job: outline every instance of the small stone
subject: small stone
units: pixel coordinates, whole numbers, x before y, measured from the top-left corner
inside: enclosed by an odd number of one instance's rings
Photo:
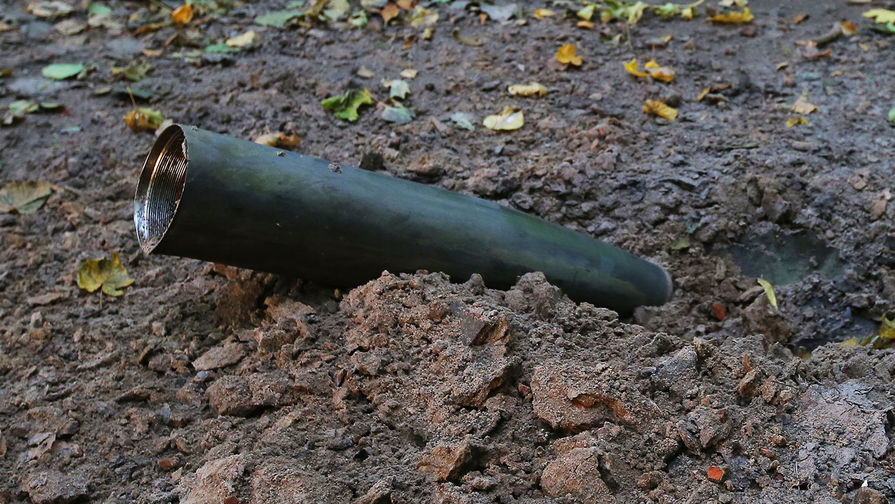
[[[213,348],[207,351],[192,363],[193,367],[198,371],[207,371],[221,368],[238,363],[243,357],[245,353],[243,347],[238,343],[232,342],[219,347]]]
[[[439,481],[455,480],[462,476],[467,466],[473,461],[476,449],[468,440],[456,443],[437,444],[429,453],[424,454],[418,465],[419,469],[423,472],[429,473]]]
[[[208,388],[207,393],[211,407],[220,415],[245,415],[255,410],[258,406],[252,400],[252,395],[248,383],[244,377],[228,375],[220,378],[216,381]]]
[[[159,468],[163,471],[168,472],[178,467],[179,465],[179,460],[177,456],[167,456],[159,459],[158,464]]]
[[[561,454],[547,465],[542,474],[541,481],[541,486],[548,495],[555,497],[571,494],[574,498],[574,502],[591,503],[595,504],[612,501],[612,495],[610,490],[601,478],[600,469],[600,451],[595,447],[578,447]]]
[[[880,492],[871,488],[865,486],[860,488],[856,493],[854,498],[851,504],[885,504],[889,502],[887,498]]]
[[[559,364],[549,364],[536,367],[531,382],[533,398],[532,403],[535,415],[550,424],[552,428],[576,432],[588,429],[607,421],[629,423],[634,421],[634,417],[619,396],[614,384],[609,382],[607,375],[609,370],[608,366],[582,367]]]
[[[758,368],[753,368],[741,379],[737,387],[737,391],[739,395],[745,398],[750,398],[755,396],[758,392],[758,390],[762,377]]]
[[[89,482],[81,476],[66,475],[55,470],[33,474],[24,481],[22,491],[27,493],[33,504],[64,504],[87,498],[89,494],[88,488]]]
[[[476,308],[471,308],[462,312],[460,323],[460,333],[462,341],[470,346],[491,343],[500,340],[505,339],[507,331],[508,325],[506,318],[493,311],[489,312]]]
[[[180,504],[219,504],[236,494],[239,483],[245,470],[245,456],[238,454],[210,461],[206,463],[196,471],[195,479],[186,491],[187,494]],[[182,486],[186,486],[186,478],[182,482]]]
[[[386,480],[380,480],[369,489],[365,494],[354,501],[353,504],[392,504],[391,494],[392,490],[391,484]]]

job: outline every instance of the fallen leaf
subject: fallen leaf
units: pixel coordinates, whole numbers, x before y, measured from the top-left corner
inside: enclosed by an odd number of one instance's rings
[[[474,131],[475,128],[472,122],[472,118],[467,113],[461,112],[454,112],[450,117],[451,121],[458,127],[470,131]]]
[[[75,19],[66,19],[55,24],[54,29],[63,35],[70,36],[80,33],[87,29],[87,24]]]
[[[888,111],[888,115],[887,115],[890,125],[895,126],[895,106]]]
[[[347,16],[351,8],[348,0],[329,0],[320,3],[323,5],[322,13],[325,18],[332,21],[336,21],[341,20]]]
[[[362,78],[369,79],[374,77],[375,73],[369,69],[364,66],[362,66],[357,70],[356,75],[357,75]]]
[[[418,71],[414,69],[410,68],[406,69],[404,69],[400,74],[400,76],[406,79],[413,79],[418,75]]]
[[[29,2],[25,9],[25,11],[41,18],[58,18],[66,16],[74,10],[74,6],[62,1],[48,1],[44,2]]]
[[[817,111],[817,107],[813,104],[807,101],[806,93],[802,93],[793,105],[791,110],[796,113],[803,114],[809,114]]]
[[[144,62],[142,63],[133,63],[125,67],[120,67],[114,66],[110,68],[112,75],[130,80],[136,82],[142,80],[152,67],[149,63]]]
[[[588,29],[593,29],[595,26],[594,22],[581,20],[575,25],[579,28]]]
[[[405,124],[410,122],[415,117],[412,111],[406,107],[402,106],[393,106],[385,105],[379,117],[385,121],[400,124]]]
[[[795,16],[792,22],[793,25],[797,25],[809,17],[809,14],[802,13]]]
[[[39,106],[37,103],[26,100],[17,100],[10,103],[8,107],[11,112],[25,114],[32,113],[38,110]]]
[[[407,81],[401,80],[400,79],[396,80],[388,81],[389,93],[390,98],[395,98],[403,100],[410,91]]]
[[[226,44],[213,44],[205,47],[204,52],[208,54],[228,54],[241,52],[241,49],[236,47],[231,47]]]
[[[498,22],[505,22],[512,18],[515,14],[517,7],[518,6],[514,3],[499,5],[481,3],[480,7],[481,11],[485,13],[491,20]]]
[[[647,77],[647,73],[640,70],[639,65],[636,58],[629,62],[623,63],[624,69],[631,74],[637,77]]]
[[[645,100],[643,107],[643,111],[648,114],[655,115],[670,120],[675,120],[678,115],[677,109],[673,108],[658,100]]]
[[[707,475],[708,479],[714,482],[720,482],[724,479],[725,474],[724,470],[720,467],[716,466],[710,466],[707,470]]]
[[[171,15],[171,19],[174,24],[181,26],[185,25],[190,22],[193,18],[194,14],[194,10],[192,4],[183,4],[172,11]]]
[[[576,12],[577,17],[586,21],[590,21],[594,13],[596,8],[596,4],[591,3]]]
[[[851,338],[842,342],[844,345],[852,347],[865,346],[870,346],[878,349],[891,347],[895,341],[895,314],[890,319],[887,314],[882,314],[880,328],[876,333],[860,338]]]
[[[522,110],[511,107],[505,107],[501,113],[497,115],[492,115],[488,116],[484,119],[483,124],[487,129],[501,131],[508,131],[520,129],[524,124],[524,116]]]
[[[858,33],[858,29],[856,25],[849,21],[844,21],[840,24],[840,28],[843,34],[843,35],[850,36],[856,35]]]
[[[568,44],[560,47],[555,56],[560,63],[567,65],[581,66],[583,59],[582,57],[576,55],[576,47],[572,44]]]
[[[682,8],[680,5],[673,3],[669,2],[662,5],[655,7],[654,12],[662,18],[667,20],[672,18],[681,12]]]
[[[256,41],[257,34],[254,30],[250,30],[242,34],[225,40],[225,44],[230,47],[237,48],[241,48],[252,45]]]
[[[807,125],[811,123],[805,118],[798,116],[789,118],[785,123],[787,127],[792,127],[800,125]]]
[[[354,11],[348,19],[348,23],[356,28],[361,29],[367,26],[368,22],[366,11],[359,9]]]
[[[133,279],[129,277],[126,270],[120,261],[118,252],[113,252],[109,258],[84,261],[79,268],[77,274],[77,283],[79,287],[91,293],[100,288],[102,293],[111,296],[119,296],[123,295],[122,289],[133,284]]]
[[[42,76],[55,80],[63,80],[77,75],[84,71],[86,68],[82,63],[58,63],[45,66],[42,70]]]
[[[661,67],[655,60],[651,60],[645,64],[644,67],[652,79],[668,83],[672,81],[675,75],[674,71],[667,67]]]
[[[136,132],[147,131],[155,131],[163,123],[164,118],[161,112],[157,110],[149,108],[135,108],[123,118],[126,124],[131,130]]]
[[[867,11],[862,14],[863,17],[868,18],[874,19],[876,23],[883,24],[895,23],[895,11],[886,9],[876,8],[878,9],[872,9]]]
[[[422,5],[417,5],[409,16],[408,20],[410,25],[415,28],[428,26],[436,23],[439,18],[438,12],[421,6]]]
[[[552,10],[544,8],[534,10],[533,16],[537,19],[542,19],[546,17],[553,17],[556,13]]]
[[[736,11],[718,14],[709,18],[709,21],[716,23],[749,23],[754,19],[754,15],[750,11],[748,7],[745,7],[741,13]]]
[[[776,310],[778,309],[778,305],[777,300],[774,289],[770,282],[760,278],[756,280],[763,289],[771,306]]]
[[[298,146],[300,142],[300,138],[295,133],[287,135],[284,133],[279,132],[275,133],[270,133],[262,135],[255,139],[253,143],[290,150]]]
[[[452,33],[454,39],[466,45],[475,47],[482,46],[483,42],[478,39],[470,37],[465,36],[460,33],[459,29],[454,29]]]
[[[350,90],[342,94],[325,99],[320,103],[323,108],[332,112],[336,118],[353,122],[358,119],[358,109],[364,105],[371,105],[374,103],[368,90]]]
[[[507,88],[510,95],[519,96],[536,96],[534,95],[542,96],[548,94],[548,88],[540,83],[534,82],[527,84],[521,84],[511,85]]]
[[[726,308],[723,304],[715,303],[712,306],[714,316],[720,321],[723,321],[726,316]]]
[[[413,6],[413,0],[396,0],[397,6],[403,10],[410,10]]]
[[[669,248],[672,250],[682,250],[687,249],[692,245],[687,237],[679,237],[675,242],[671,244]]]
[[[0,212],[5,213],[9,213],[28,214],[36,212],[46,201],[52,193],[52,187],[48,182],[42,181],[20,181],[10,183],[4,186],[0,191]]]
[[[281,11],[274,11],[258,16],[254,19],[254,23],[260,25],[278,28],[282,28],[293,19],[299,17],[303,16],[303,12],[295,10],[283,10]]]
[[[382,17],[385,24],[387,25],[389,22],[400,14],[400,8],[396,4],[392,3],[388,3],[380,10],[380,14]]]

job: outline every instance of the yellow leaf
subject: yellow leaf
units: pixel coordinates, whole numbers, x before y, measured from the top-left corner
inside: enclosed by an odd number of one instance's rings
[[[79,287],[91,293],[102,287],[102,293],[111,296],[120,296],[124,293],[121,289],[132,284],[134,280],[129,277],[126,270],[120,261],[118,252],[113,252],[109,259],[88,260],[81,264],[77,273],[77,283]]]
[[[588,29],[592,29],[596,26],[595,25],[594,23],[590,21],[586,21],[582,20],[583,21],[580,21],[575,25],[579,28]]]
[[[550,17],[555,15],[556,13],[553,11],[549,9],[543,8],[535,10],[535,11],[533,15],[536,19],[542,19],[546,17]]]
[[[709,21],[717,23],[750,23],[754,18],[748,7],[745,7],[742,12],[735,11],[726,13],[718,14],[709,18]]]
[[[590,21],[594,13],[597,4],[589,4],[584,7],[576,12],[577,17],[581,19],[586,21]]]
[[[895,23],[895,11],[891,10],[876,8],[878,9],[872,9],[867,11],[862,14],[863,17],[868,18],[874,19],[877,23],[886,24],[891,23]]]
[[[300,138],[294,133],[289,135],[282,133],[269,133],[260,136],[254,140],[255,143],[263,145],[267,145],[273,147],[287,149],[291,149],[297,146],[300,142]]]
[[[799,125],[806,125],[811,123],[805,118],[796,116],[797,117],[792,117],[786,121],[786,127],[793,127]]]
[[[548,88],[540,83],[534,82],[527,84],[521,84],[511,85],[507,88],[510,95],[519,96],[533,96],[535,95],[542,96],[548,93]]]
[[[174,10],[171,14],[171,18],[174,24],[179,25],[185,25],[190,22],[193,18],[194,14],[193,6],[188,4],[183,4]]]
[[[653,79],[668,83],[674,79],[675,72],[667,67],[659,66],[655,60],[651,60],[645,64],[644,67]]]
[[[524,125],[524,120],[523,111],[515,109],[511,107],[505,107],[500,114],[488,116],[484,119],[483,125],[487,128],[492,130],[505,131],[517,130]]]
[[[710,86],[703,89],[700,93],[697,98],[697,102],[701,102],[705,97],[707,95],[712,91],[712,87]]]
[[[568,44],[560,47],[555,56],[558,61],[565,65],[571,64],[575,66],[581,66],[583,59],[582,57],[576,55],[576,49],[573,44]]]
[[[400,74],[401,77],[404,78],[409,79],[413,79],[418,75],[418,71],[414,69],[410,68],[407,69],[403,70],[402,70]]]
[[[692,20],[695,15],[695,11],[694,7],[689,7],[689,6],[684,8],[681,12],[681,17],[688,20]]]
[[[670,120],[675,120],[678,114],[677,110],[667,105],[660,101],[654,100],[646,100],[643,106],[643,110],[645,113],[655,115]]]
[[[806,94],[802,93],[793,105],[792,111],[801,114],[809,114],[817,111],[817,107],[813,104],[807,101]]]
[[[148,108],[134,108],[130,113],[124,116],[124,120],[128,127],[135,132],[146,131],[155,131],[161,125],[164,120],[163,115],[159,111]]]
[[[628,62],[623,64],[624,68],[631,74],[637,77],[645,77],[649,74],[640,70],[636,58]]]
[[[230,38],[225,41],[226,45],[230,47],[239,48],[252,45],[256,38],[256,33],[253,29],[235,37]]]
[[[767,281],[762,278],[757,279],[758,284],[762,287],[767,297],[770,304],[774,309],[778,309],[778,305],[776,297],[773,286]]]

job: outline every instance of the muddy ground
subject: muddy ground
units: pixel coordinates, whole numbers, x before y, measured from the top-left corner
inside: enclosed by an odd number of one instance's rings
[[[34,113],[0,130],[0,182],[43,179],[59,186],[43,208],[30,215],[0,216],[0,502],[378,503],[649,502],[886,502],[895,496],[895,399],[892,392],[895,352],[841,346],[840,340],[872,333],[895,303],[893,131],[885,117],[893,102],[893,38],[871,30],[861,7],[839,1],[751,2],[751,25],[707,24],[703,5],[696,20],[662,21],[650,13],[631,28],[617,22],[582,30],[563,8],[534,2],[522,6],[527,24],[482,22],[474,7],[433,6],[440,14],[430,41],[404,22],[385,27],[376,13],[362,30],[293,21],[284,29],[258,27],[258,47],[227,55],[170,57],[245,32],[256,16],[285,6],[265,0],[137,36],[128,15],[163,11],[157,3],[109,2],[121,28],[99,26],[66,36],[16,2],[1,2],[0,66],[13,72],[0,81],[1,106],[18,99],[61,102],[65,112]],[[436,272],[390,274],[336,291],[293,279],[140,252],[133,229],[131,201],[139,170],[154,135],[129,131],[121,118],[133,107],[110,72],[108,67],[146,60],[153,68],[136,86],[152,93],[149,104],[175,121],[250,139],[269,132],[297,133],[301,152],[349,165],[382,156],[381,171],[487,198],[606,240],[664,265],[675,278],[676,297],[664,307],[641,309],[630,317],[570,300],[535,272],[507,291],[492,290],[479,277],[450,279]],[[419,70],[406,101],[417,117],[405,126],[385,122],[369,107],[355,124],[340,121],[319,107],[323,97],[364,86],[380,101],[388,97],[380,82],[410,68]],[[79,264],[116,251],[135,282],[120,299],[88,294],[74,284]],[[621,66],[632,58],[654,58],[678,72],[670,84],[632,77]],[[526,124],[514,133],[488,132],[480,120],[508,105],[524,108]],[[96,67],[81,79],[50,82],[39,77],[45,64],[78,61]],[[839,38],[815,51],[796,42],[817,39],[843,19],[857,23],[858,35]],[[675,122],[644,115],[641,104],[651,98],[664,100],[681,111]],[[505,86],[534,80],[551,89],[543,98],[510,97]],[[584,58],[581,68],[562,68],[553,53],[572,42]],[[786,126],[800,94],[817,107],[804,125]],[[762,275],[774,282],[780,311],[772,309],[754,277]],[[475,118],[475,132],[459,129],[448,118],[459,110]],[[537,21],[531,12],[545,6],[561,14]],[[81,4],[67,18],[87,21]],[[703,88],[726,85],[699,102]]]

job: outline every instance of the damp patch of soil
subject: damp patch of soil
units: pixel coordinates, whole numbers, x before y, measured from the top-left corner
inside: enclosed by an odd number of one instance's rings
[[[528,23],[485,21],[472,8],[433,3],[440,15],[428,40],[419,28],[371,15],[365,29],[336,29],[297,21],[282,29],[253,25],[256,16],[286,8],[283,2],[250,2],[182,29],[171,25],[138,32],[125,21],[146,3],[108,1],[122,27],[95,26],[70,36],[26,11],[28,1],[7,2],[0,13],[0,68],[14,71],[0,80],[0,107],[18,100],[64,103],[64,113],[32,113],[0,129],[0,181],[47,180],[57,187],[39,212],[0,217],[0,502],[356,503],[887,502],[895,498],[894,351],[845,347],[838,341],[871,333],[895,306],[895,204],[891,200],[895,138],[885,116],[891,107],[892,40],[860,16],[867,6],[838,1],[749,2],[753,23],[730,26],[647,15],[634,26],[613,22],[583,30],[573,15],[533,19],[534,9],[560,6],[519,2]],[[124,85],[108,68],[146,60],[153,68],[134,88],[134,99],[176,121],[247,139],[274,132],[295,133],[305,154],[483,197],[596,237],[664,265],[675,280],[675,297],[663,307],[641,307],[629,318],[570,298],[535,271],[507,290],[494,290],[478,276],[451,279],[438,272],[387,272],[365,284],[325,288],[296,279],[185,259],[142,255],[133,230],[132,199],[140,167],[154,137],[129,130],[121,119],[134,107]],[[405,104],[416,114],[408,124],[385,123],[371,106],[353,123],[337,120],[319,102],[353,87],[385,97],[379,81],[397,79],[403,70],[416,69]],[[74,281],[80,263],[117,251],[134,282],[120,299],[83,292]],[[222,41],[251,29],[259,31],[256,47],[184,60],[191,40]],[[621,66],[635,57],[642,63],[654,58],[677,72],[672,83],[636,79]],[[524,108],[526,125],[505,134],[483,129],[482,119],[508,106]],[[77,60],[91,68],[81,79],[50,82],[40,76],[44,65]],[[858,35],[839,37],[813,52],[802,41],[820,38],[845,18],[859,25]],[[543,98],[509,97],[506,86],[536,80],[550,90]],[[675,122],[644,115],[646,99],[660,99],[680,110]],[[574,44],[584,59],[580,68],[564,68],[553,57],[563,44]],[[801,95],[817,107],[804,125],[786,126]],[[772,308],[756,279],[760,274],[774,280],[780,309]],[[476,131],[453,126],[454,112],[469,113]],[[87,23],[85,7],[70,17]]]

